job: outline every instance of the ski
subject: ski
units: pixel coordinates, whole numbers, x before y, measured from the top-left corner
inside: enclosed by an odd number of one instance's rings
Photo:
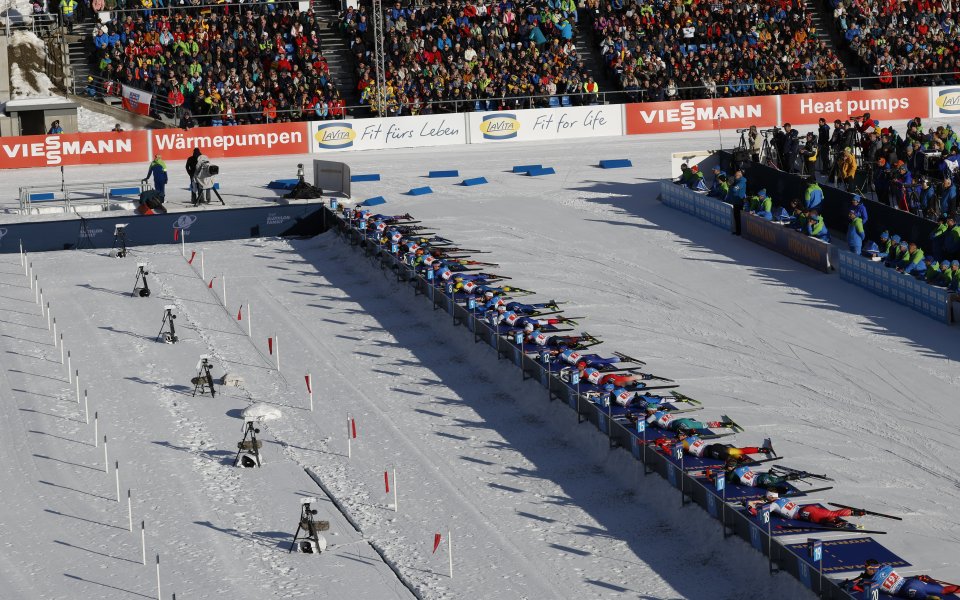
[[[726,424],[724,425],[732,429],[737,432],[743,432],[745,429],[735,422],[727,415],[721,415],[721,420]]]
[[[848,509],[855,511],[862,512],[867,515],[876,516],[896,520],[902,521],[904,518],[882,513],[876,512],[864,509],[846,505],[832,502],[827,502],[832,506]]]
[[[776,468],[786,474],[797,475],[799,479],[805,479],[810,478],[833,482],[836,481],[826,475],[810,473],[806,471],[790,468],[792,467],[779,466]]]
[[[886,534],[886,531],[860,529],[853,527],[840,527],[842,528],[827,527],[815,524],[811,524],[810,526],[788,525],[778,525],[773,527],[773,529],[786,530],[810,530],[831,531],[851,533],[876,534]]]
[[[702,405],[701,402],[686,395],[675,391],[671,392],[671,394],[676,400],[680,402],[684,402],[697,405]]]
[[[641,392],[645,391],[667,389],[672,389],[680,386],[677,384],[672,384],[656,385],[650,386],[643,384],[642,387],[630,390],[629,391]],[[599,341],[595,343],[600,343]]]

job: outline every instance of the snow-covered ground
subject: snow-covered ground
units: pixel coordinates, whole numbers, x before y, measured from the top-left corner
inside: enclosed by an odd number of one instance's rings
[[[646,478],[624,451],[607,451],[606,441],[510,368],[499,367],[495,355],[329,234],[310,240],[251,240],[203,244],[207,279],[218,276],[212,291],[173,246],[142,248],[129,260],[108,259],[103,251],[36,254],[31,258],[111,446],[111,455],[121,462],[122,488],[134,487],[135,518],[148,520],[149,552],[162,554],[167,591],[182,597],[404,596],[407,589],[325,500],[319,517],[331,520],[333,552],[317,557],[285,554],[302,494],[324,496],[303,469],[314,472],[423,598],[501,597],[806,598],[808,594],[788,576],[768,577],[764,560],[738,540],[723,540],[718,525],[697,508],[679,509],[675,491],[657,477]],[[387,196],[384,212],[410,212],[434,230],[476,249],[519,285],[563,301],[587,331],[604,337],[603,352],[618,350],[647,359],[649,371],[676,379],[713,414],[729,413],[747,428],[735,441],[750,445],[770,436],[791,465],[829,473],[839,481],[826,499],[904,515],[904,523],[866,522],[889,531],[883,543],[935,577],[954,581],[960,573],[960,525],[954,515],[960,495],[956,331],[661,205],[654,197],[674,151],[716,147],[715,135],[613,140],[510,146],[337,155],[357,172],[380,172],[383,182],[354,184],[354,197]],[[113,478],[95,470],[103,464],[46,327],[14,256],[0,257],[0,347],[6,357],[0,378],[9,428],[0,449],[13,503],[0,509],[6,547],[0,558],[0,580],[10,582],[14,598],[153,594],[155,570],[139,565],[139,538],[126,531],[125,506],[116,504]],[[267,466],[242,472],[225,465],[240,438],[238,411],[254,400],[273,403],[283,411],[282,420],[263,426]],[[303,157],[221,160],[227,193],[267,198],[266,180],[287,176]],[[225,388],[216,399],[190,397],[189,381],[200,353],[214,354],[218,371],[242,375],[244,389]],[[181,344],[154,343],[165,303],[178,305]],[[459,168],[463,177],[485,175],[491,184],[470,189],[423,177],[428,169]],[[140,174],[142,165],[66,169],[77,180]],[[129,298],[138,259],[150,263],[153,297]],[[433,533],[453,531],[455,578],[447,578],[445,547],[431,555]],[[509,173],[511,165],[531,162],[554,166],[558,175],[534,179]],[[397,466],[401,509],[394,514],[381,477]],[[595,167],[599,158],[632,158],[636,168],[606,172]],[[270,335],[279,336],[283,370],[278,374],[265,347]],[[346,415],[356,417],[360,435],[346,458]],[[308,412],[303,375],[313,374],[317,410]],[[235,316],[241,304],[253,313],[253,340]],[[414,199],[399,192],[429,183],[436,193]],[[18,182],[6,175],[0,182],[4,199],[14,198]],[[227,279],[228,306],[220,306],[219,277]],[[173,187],[183,163],[171,164]]]

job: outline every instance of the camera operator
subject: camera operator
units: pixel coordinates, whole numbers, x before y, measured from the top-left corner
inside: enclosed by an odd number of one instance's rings
[[[188,175],[191,193],[191,203],[195,204],[198,191],[194,186],[194,182],[198,158],[202,155],[200,149],[195,147],[191,156],[186,160],[185,169]]]
[[[789,130],[785,128],[783,129],[774,126],[772,133],[773,137],[773,147],[775,148],[779,164],[778,167],[783,170],[787,170],[784,151],[786,142],[788,136]],[[790,124],[786,124],[787,128]]]
[[[751,158],[753,162],[758,163],[760,162],[760,155],[762,148],[762,139],[756,125],[751,125],[748,134],[748,147],[751,154]]]
[[[815,176],[818,153],[818,149],[817,140],[812,132],[808,132],[805,137],[805,140],[799,150],[801,165],[801,173],[805,175]]]
[[[829,126],[824,118],[820,118],[818,128],[818,154],[821,172],[825,174],[830,172],[830,153],[831,131]]]
[[[881,151],[881,141],[875,132],[870,132],[866,137],[862,149],[862,158],[863,162],[868,162],[875,163],[882,156]],[[889,163],[889,157],[884,157],[888,161]]]
[[[829,183],[833,183],[838,180],[839,166],[839,160],[845,147],[843,144],[844,136],[844,132],[841,121],[838,119],[834,121],[834,127],[831,133],[829,141],[829,147],[830,151],[828,157],[824,157],[829,163],[827,167],[828,179]]]
[[[921,177],[920,203],[924,208],[924,212],[927,217],[931,219],[936,220],[940,214],[941,201],[936,189],[931,183],[930,179],[926,177]]]
[[[783,170],[791,174],[800,172],[801,166],[799,163],[800,143],[798,131],[792,128],[788,130],[789,124],[785,124],[784,129],[787,134],[784,144],[784,149],[782,154],[784,162]]]
[[[890,205],[904,211],[909,211],[909,207],[907,199],[907,193],[909,189],[913,184],[913,180],[912,175],[907,168],[905,163],[898,160],[894,167],[893,178],[891,184]]]
[[[858,131],[862,134],[875,130],[877,124],[875,120],[871,118],[871,114],[867,112],[862,116],[854,116],[850,117],[853,121]]]
[[[202,154],[197,157],[196,168],[194,174],[194,186],[196,190],[196,204],[205,203],[209,204],[211,201],[211,194],[214,186],[213,177],[218,173],[218,168],[211,164],[209,158]]]
[[[953,215],[957,208],[957,192],[956,188],[953,184],[952,178],[948,176],[944,179],[939,204],[940,214]]]
[[[845,147],[838,161],[839,180],[845,190],[852,191],[854,184],[854,180],[857,172],[858,166],[856,159],[851,148]]]
[[[870,167],[873,169],[873,183],[878,202],[889,204],[890,188],[892,178],[892,174],[891,166],[887,163],[886,159],[880,158],[875,164]]]
[[[858,134],[857,129],[854,128],[848,120],[843,123],[843,143],[841,147],[846,147],[857,148],[857,136]],[[860,158],[863,158],[862,153]]]

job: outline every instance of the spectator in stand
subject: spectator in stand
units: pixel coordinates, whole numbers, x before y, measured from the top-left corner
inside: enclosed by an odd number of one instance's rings
[[[316,119],[315,107],[325,102],[338,108],[329,112],[329,118],[341,116],[344,103],[331,79],[320,40],[321,25],[312,11],[301,12],[291,1],[245,5],[198,6],[182,4],[164,11],[117,12],[115,20],[99,24],[93,31],[95,68],[106,81],[105,87],[124,83],[167,99],[172,107],[183,97],[180,105],[182,122],[198,121],[200,125],[264,123],[266,119],[264,105],[271,105],[277,114],[270,120],[285,121]]]
[[[76,16],[77,4],[76,0],[60,0],[59,7],[62,19],[62,23],[67,27],[68,32],[72,33],[74,25],[76,21]]]
[[[839,79],[846,75],[841,62],[825,43],[818,40],[813,18],[802,2],[765,0],[757,4],[738,3],[732,0],[715,0],[710,3],[646,3],[633,0],[587,0],[587,13],[593,18],[592,27],[607,69],[631,100],[656,101],[820,91],[842,89]]]
[[[63,133],[63,130],[60,124],[60,120],[55,120],[52,124],[47,133],[47,135],[58,135]]]

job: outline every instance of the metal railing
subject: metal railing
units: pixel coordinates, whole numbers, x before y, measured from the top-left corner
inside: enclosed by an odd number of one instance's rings
[[[111,209],[111,201],[133,202],[138,200],[141,192],[152,189],[149,182],[142,180],[124,180],[126,181],[96,182],[85,182],[56,185],[23,186],[19,188],[19,214],[41,213],[46,208],[58,209],[64,213],[75,212],[78,207],[98,207],[98,210],[106,211]],[[135,189],[137,198],[131,197]]]

